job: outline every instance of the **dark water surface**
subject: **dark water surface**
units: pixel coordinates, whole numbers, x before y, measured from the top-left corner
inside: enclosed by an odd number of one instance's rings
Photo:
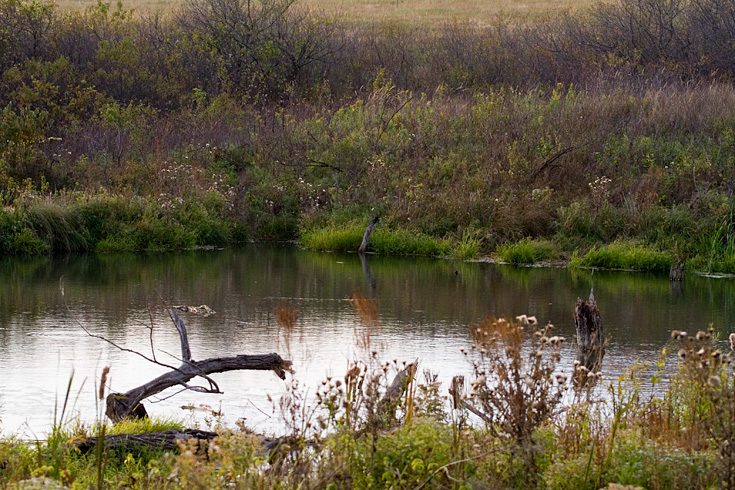
[[[252,246],[242,250],[206,251],[151,255],[95,255],[33,260],[6,259],[0,262],[0,425],[1,432],[43,436],[59,413],[73,372],[68,413],[90,422],[99,414],[94,396],[103,366],[111,365],[110,386],[114,391],[126,391],[162,373],[164,369],[87,334],[81,326],[124,347],[151,355],[151,324],[157,360],[176,365],[180,342],[164,306],[207,304],[218,312],[210,317],[181,314],[188,327],[193,359],[274,352],[294,361],[297,380],[311,394],[326,375],[343,376],[349,360],[365,355],[355,344],[355,329],[363,325],[348,300],[355,291],[378,300],[380,314],[370,342],[382,360],[420,360],[420,371],[431,369],[446,384],[456,374],[471,375],[471,366],[459,350],[472,344],[468,328],[486,316],[535,315],[541,323],[553,322],[557,334],[572,339],[574,332],[572,314],[577,297],[588,298],[591,282],[591,271],[556,268],[531,268],[419,258],[368,257],[364,264],[356,254],[324,254],[283,247]],[[670,284],[666,276],[638,273],[597,271],[594,275],[594,289],[608,343],[604,369],[608,378],[616,377],[636,360],[656,360],[674,328],[694,332],[712,323],[725,339],[735,328],[735,280],[689,276],[680,284]],[[181,405],[204,403],[222,411],[227,425],[242,417],[254,429],[277,431],[280,421],[267,395],[277,402],[287,386],[271,372],[240,371],[213,375],[225,394],[213,395],[187,392],[147,406],[150,414],[193,419],[204,426],[208,422],[202,414],[181,410]],[[298,308],[299,316],[290,338],[278,327],[273,310],[282,302]]]

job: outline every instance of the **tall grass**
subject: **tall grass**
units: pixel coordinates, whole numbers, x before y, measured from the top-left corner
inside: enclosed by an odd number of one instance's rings
[[[518,242],[505,244],[498,248],[496,252],[501,261],[508,262],[514,264],[533,264],[542,261],[555,259],[559,256],[554,246],[549,240],[535,240],[525,239]]]
[[[368,250],[376,253],[396,255],[423,255],[434,256],[449,255],[453,250],[448,240],[441,240],[419,233],[412,232],[408,230],[389,230],[377,229],[372,234],[369,243]],[[307,231],[300,237],[300,243],[307,248],[317,250],[340,251],[356,251],[359,247],[363,237],[364,229],[357,225],[352,225],[345,228],[331,227]]]
[[[603,246],[598,249],[594,248],[581,257],[576,255],[571,260],[572,266],[614,269],[628,269],[644,271],[668,272],[673,264],[672,254],[647,248],[635,243],[625,242],[615,242],[608,245]]]

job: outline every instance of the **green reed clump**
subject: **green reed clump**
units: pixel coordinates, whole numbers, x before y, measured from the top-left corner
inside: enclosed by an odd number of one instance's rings
[[[372,233],[367,251],[383,254],[398,255],[422,255],[435,256],[450,255],[453,249],[450,241],[437,239],[420,233],[402,229],[393,230],[377,229]],[[343,228],[331,227],[310,230],[302,234],[300,238],[300,243],[307,248],[318,250],[341,251],[357,251],[362,241],[365,229],[359,225],[349,225]],[[474,250],[478,245],[467,243],[464,253],[475,253]]]
[[[624,242],[620,241],[598,248],[594,248],[581,257],[576,255],[571,259],[571,265],[579,267],[594,267],[614,269],[629,269],[645,271],[666,272],[670,270],[674,259],[670,253],[652,249],[633,242]]]
[[[546,260],[551,260],[558,257],[558,253],[555,248],[552,242],[543,239],[535,240],[526,238],[518,242],[505,244],[499,247],[496,252],[501,261],[517,264],[531,264]]]

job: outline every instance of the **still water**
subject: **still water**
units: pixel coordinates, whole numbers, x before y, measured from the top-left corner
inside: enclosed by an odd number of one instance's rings
[[[59,415],[71,381],[65,420],[76,417],[91,423],[100,414],[95,394],[103,366],[111,366],[108,388],[122,392],[142,384],[166,370],[85,332],[82,327],[123,347],[155,358],[176,366],[181,344],[165,308],[177,305],[208,305],[218,313],[208,317],[183,313],[194,359],[275,352],[294,362],[294,376],[308,396],[327,375],[342,376],[350,360],[366,355],[355,343],[356,333],[363,325],[348,299],[356,292],[377,299],[380,313],[371,338],[371,347],[382,360],[420,361],[419,373],[427,369],[438,374],[445,393],[452,375],[471,375],[471,366],[459,349],[471,346],[470,327],[489,315],[505,317],[527,314],[555,325],[555,334],[574,338],[573,311],[577,297],[587,298],[592,283],[608,343],[604,363],[605,376],[614,379],[636,360],[656,360],[674,328],[693,332],[713,324],[725,339],[735,328],[735,280],[688,275],[681,284],[670,284],[667,276],[637,273],[556,268],[522,268],[478,262],[370,256],[363,262],[358,255],[307,252],[290,247],[252,246],[241,250],[205,251],[150,255],[96,255],[30,260],[7,259],[0,262],[0,432],[42,437]],[[280,412],[273,408],[288,386],[271,372],[238,371],[213,375],[223,393],[217,395],[186,392],[146,405],[151,415],[173,417],[206,426],[211,420],[201,412],[181,409],[182,405],[206,404],[223,413],[221,421],[230,426],[241,417],[252,429],[278,433]],[[290,336],[280,328],[273,313],[280,303],[298,308],[299,316]],[[568,371],[574,354],[567,349],[563,367]]]

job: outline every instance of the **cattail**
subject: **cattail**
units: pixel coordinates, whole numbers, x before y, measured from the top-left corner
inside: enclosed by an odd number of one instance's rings
[[[110,371],[110,366],[105,366],[107,367],[104,367],[102,372],[98,395],[98,397],[100,400],[104,399],[105,384],[106,384],[109,371]]]

